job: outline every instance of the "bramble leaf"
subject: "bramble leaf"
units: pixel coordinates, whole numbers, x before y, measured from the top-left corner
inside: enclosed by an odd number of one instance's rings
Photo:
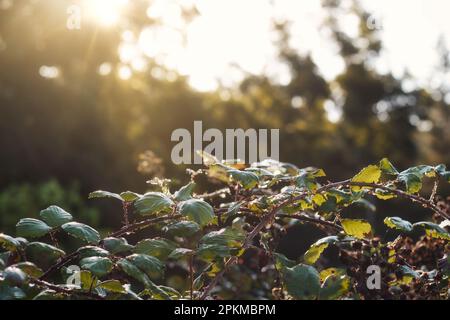
[[[162,277],[164,273],[165,265],[160,260],[155,257],[144,254],[134,254],[125,258],[136,266],[141,270],[145,272],[151,279],[157,279]]]
[[[40,237],[44,236],[50,232],[52,228],[42,221],[37,219],[28,218],[24,218],[19,221],[16,226],[17,231],[18,235],[25,237],[37,238]]]
[[[228,170],[227,172],[233,180],[241,184],[244,189],[251,189],[257,186],[259,182],[259,178],[255,173],[247,171],[233,170]]]
[[[88,270],[93,274],[98,277],[102,277],[110,273],[113,267],[113,264],[111,260],[105,257],[86,257],[88,258],[83,258],[80,262],[80,266],[84,269]]]
[[[189,237],[201,230],[200,229],[200,227],[196,222],[190,221],[180,221],[171,224],[165,227],[164,228],[163,230],[167,233],[174,236],[185,237]]]
[[[323,252],[329,245],[329,244],[333,244],[337,242],[338,238],[335,236],[331,236],[323,238],[322,238],[312,245],[310,247],[304,255],[304,262],[307,264],[314,264],[319,258]]]
[[[352,178],[351,182],[368,183],[378,183],[381,176],[381,170],[378,166],[372,165],[370,165],[360,171],[357,175]],[[353,186],[351,190],[357,191],[361,190],[361,187],[357,186]]]
[[[164,212],[164,213],[172,211],[172,207],[174,203],[168,196],[162,193],[158,192],[148,192],[140,198],[134,202],[134,206],[138,214],[143,216],[150,215],[155,213]]]
[[[104,248],[113,254],[116,254],[132,250],[134,248],[133,246],[128,244],[127,240],[124,238],[120,238],[108,237],[104,239],[103,240],[103,244]]]
[[[156,257],[162,260],[164,260],[168,257],[171,252],[177,248],[177,244],[169,240],[162,238],[156,238],[152,239],[146,239],[141,241],[137,243],[133,251],[139,254],[145,254]]]
[[[384,223],[390,228],[396,229],[405,232],[411,232],[413,228],[413,225],[408,221],[402,219],[398,217],[387,217],[384,219]]]
[[[344,230],[347,235],[353,236],[359,239],[363,239],[370,236],[372,233],[372,229],[370,224],[366,221],[358,219],[342,219],[341,222],[342,226]]]
[[[190,183],[184,186],[177,191],[174,195],[174,199],[177,201],[185,201],[191,199],[192,197],[193,190],[195,189],[196,185],[194,182],[190,182]]]
[[[304,300],[315,299],[318,297],[320,290],[320,279],[319,274],[315,268],[308,265],[300,264],[290,268],[285,268],[282,272],[285,286],[289,294],[294,298]]]
[[[98,244],[100,241],[100,235],[97,230],[87,225],[81,223],[75,222],[70,222],[61,226],[63,230],[73,237],[80,239],[88,243]]]
[[[416,227],[423,228],[428,236],[435,238],[447,240],[450,240],[450,233],[449,233],[443,228],[436,224],[429,222],[419,222],[412,224],[415,229]]]
[[[51,206],[46,209],[42,210],[40,213],[40,217],[50,226],[54,228],[59,227],[65,223],[72,221],[73,218],[71,214],[67,212],[63,209],[57,206]]]
[[[213,220],[214,216],[214,211],[210,204],[202,200],[196,199],[191,199],[180,203],[179,207],[179,211],[182,215],[187,217],[191,220],[197,223],[201,226],[204,226],[208,224]]]

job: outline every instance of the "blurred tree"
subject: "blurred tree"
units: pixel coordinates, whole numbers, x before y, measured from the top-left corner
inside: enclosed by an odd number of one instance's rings
[[[351,176],[357,168],[387,156],[401,168],[422,162],[449,164],[449,125],[448,84],[431,91],[427,88],[406,86],[411,80],[407,74],[401,78],[377,71],[376,63],[382,53],[382,45],[377,32],[367,25],[368,14],[355,0],[344,6],[339,0],[322,1],[326,18],[323,27],[330,32],[346,68],[336,79],[329,81],[321,75],[312,57],[301,54],[294,48],[288,21],[273,23],[278,35],[279,60],[289,68],[290,81],[281,85],[266,75],[249,75],[235,88],[220,87],[216,92],[200,93],[192,89],[185,78],[166,68],[155,59],[146,58],[147,70],[129,74],[133,69],[132,64],[121,56],[120,49],[127,38],[138,38],[142,30],[162,24],[146,15],[148,0],[130,1],[120,23],[105,29],[83,18],[80,31],[66,29],[67,7],[79,1],[59,0],[22,0],[0,8],[0,146],[2,153],[0,164],[0,189],[19,183],[39,183],[55,178],[65,187],[79,180],[82,196],[95,189],[118,190],[129,189],[141,191],[145,189],[145,180],[165,171],[166,176],[184,179],[184,168],[172,165],[169,155],[174,144],[169,140],[173,130],[179,128],[192,129],[194,120],[202,120],[205,128],[281,128],[280,144],[281,160],[295,163],[300,167],[312,165],[325,168],[329,176],[335,179]],[[351,15],[359,20],[356,36],[345,33],[339,22]],[[449,74],[448,52],[442,50],[442,64],[437,67],[443,78]],[[150,153],[157,167],[143,170],[142,161]],[[186,10],[183,15],[187,23],[196,17],[196,10]],[[330,108],[337,110],[341,117],[330,122]]]

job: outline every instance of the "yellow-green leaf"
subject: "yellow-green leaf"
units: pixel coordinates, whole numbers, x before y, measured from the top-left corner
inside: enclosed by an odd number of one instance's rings
[[[366,183],[376,183],[379,181],[381,174],[381,170],[378,166],[372,165],[370,165],[360,171],[351,181],[353,182]],[[355,186],[351,189],[358,192],[361,188],[362,187]]]
[[[386,217],[384,220],[384,222],[388,227],[406,232],[408,232],[412,231],[413,227],[413,225],[408,221],[402,219],[398,217]]]
[[[371,225],[366,221],[358,219],[344,219],[341,221],[342,227],[343,227],[346,234],[361,239],[365,238],[371,235],[372,231]]]

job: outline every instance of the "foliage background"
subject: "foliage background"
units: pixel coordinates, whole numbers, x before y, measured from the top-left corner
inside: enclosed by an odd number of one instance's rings
[[[223,87],[211,92],[198,92],[189,86],[188,79],[148,58],[149,72],[135,72],[127,82],[120,79],[115,72],[103,76],[97,71],[104,62],[110,63],[114,71],[124,65],[118,54],[124,30],[137,34],[147,26],[157,26],[159,22],[148,18],[145,13],[150,2],[142,0],[130,1],[122,17],[122,23],[112,28],[100,28],[94,23],[83,24],[82,30],[70,31],[66,28],[66,8],[77,1],[61,0],[22,0],[1,7],[0,16],[0,230],[13,234],[15,222],[22,217],[37,216],[39,210],[53,203],[71,211],[80,220],[106,231],[120,226],[120,208],[110,207],[108,203],[87,203],[87,193],[97,189],[119,191],[128,189],[142,192],[148,187],[144,182],[150,178],[163,175],[175,178],[177,187],[188,181],[183,169],[170,162],[170,133],[177,128],[192,128],[193,120],[202,120],[205,128],[281,128],[280,151],[282,160],[303,167],[312,165],[325,169],[332,181],[355,175],[358,169],[388,156],[397,167],[404,168],[422,163],[450,165],[450,107],[444,98],[449,89],[444,82],[432,89],[420,87],[410,90],[403,84],[412,78],[407,74],[400,78],[377,72],[372,66],[383,47],[377,31],[368,29],[366,23],[369,13],[355,1],[345,10],[340,1],[322,1],[325,14],[324,25],[331,33],[345,64],[345,70],[332,81],[327,81],[320,73],[312,58],[293,49],[288,21],[273,21],[279,36],[277,42],[279,59],[290,71],[292,81],[282,86],[265,74],[249,74],[235,87]],[[314,231],[305,232],[300,228],[291,231],[281,244],[282,251],[293,258],[302,254],[310,244]],[[395,201],[391,203],[377,203],[380,212],[388,212],[416,222],[424,216],[420,207],[411,209]],[[351,37],[341,30],[337,21],[355,13],[360,20],[359,35]],[[435,45],[441,57],[436,73],[449,76],[449,54],[443,41]],[[359,208],[357,212],[348,212],[349,216],[365,217],[381,229],[384,216],[375,216],[368,208]],[[343,114],[338,122],[329,122],[325,106],[332,101]],[[42,66],[57,66],[60,74],[55,78],[44,78],[39,72]],[[422,124],[432,122],[431,130],[420,130]],[[294,108],[292,102],[302,98],[302,107]],[[195,19],[194,10],[186,13],[187,20]],[[298,247],[285,245],[291,241],[297,241]]]

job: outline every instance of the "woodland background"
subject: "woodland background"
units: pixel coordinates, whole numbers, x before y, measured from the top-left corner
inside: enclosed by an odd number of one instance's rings
[[[273,26],[279,36],[277,40],[278,59],[290,69],[291,81],[283,86],[264,74],[249,74],[235,87],[222,87],[212,92],[199,92],[191,87],[186,78],[149,59],[149,69],[157,72],[135,72],[128,81],[118,78],[115,72],[103,75],[98,68],[107,61],[114,71],[123,63],[117,53],[123,31],[128,30],[138,34],[144,27],[159,24],[145,16],[149,1],[130,1],[123,19],[127,22],[112,28],[100,29],[93,24],[83,24],[82,30],[72,31],[66,29],[66,8],[77,1],[59,0],[22,0],[0,7],[0,230],[13,234],[16,221],[22,217],[37,216],[40,210],[54,203],[73,213],[77,220],[97,227],[106,232],[120,225],[120,207],[111,206],[108,201],[87,201],[87,194],[93,190],[102,189],[117,192],[128,190],[143,192],[148,188],[146,181],[156,176],[173,178],[175,188],[188,180],[184,167],[174,166],[170,160],[171,149],[170,134],[177,128],[192,128],[194,120],[202,120],[204,128],[280,128],[280,160],[302,167],[313,166],[325,169],[330,180],[335,181],[351,177],[363,167],[386,156],[400,169],[423,163],[450,165],[450,110],[447,85],[443,82],[432,88],[409,88],[404,84],[412,78],[406,73],[400,78],[388,73],[381,74],[372,66],[383,47],[377,30],[370,30],[366,23],[370,13],[354,1],[350,9],[342,9],[340,1],[321,1],[326,14],[323,27],[330,31],[346,69],[332,81],[327,81],[320,73],[312,58],[293,49],[288,21],[274,21]],[[400,200],[389,204],[376,203],[379,212],[401,216],[414,222],[424,217],[420,207],[403,206]],[[300,256],[309,245],[308,236],[300,228],[290,232],[284,241],[298,240],[298,247],[285,246],[284,251],[291,257]],[[351,37],[339,29],[337,21],[349,13],[356,14],[360,21],[359,36]],[[435,44],[441,58],[435,73],[447,78],[450,70],[449,52],[442,41]],[[368,208],[361,207],[357,213],[381,227],[383,215],[376,215]],[[325,105],[331,101],[338,107],[343,116],[336,122],[329,121]],[[44,76],[42,66],[58,66],[58,77]],[[183,13],[187,20],[194,19],[197,11],[193,9]]]

